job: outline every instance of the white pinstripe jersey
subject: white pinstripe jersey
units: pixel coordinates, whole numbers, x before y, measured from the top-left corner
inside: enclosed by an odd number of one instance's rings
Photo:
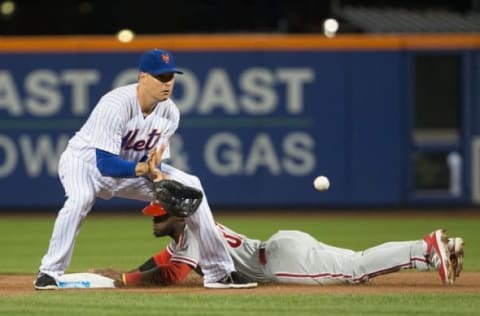
[[[96,164],[95,148],[119,155],[123,159],[136,162],[142,159],[152,148],[168,141],[179,126],[180,112],[172,100],[168,99],[158,103],[153,112],[144,118],[137,96],[137,84],[132,84],[111,90],[101,98],[82,127],[70,140],[67,149],[74,153],[74,155],[91,164]],[[170,154],[168,146],[163,155],[163,159],[168,159]]]

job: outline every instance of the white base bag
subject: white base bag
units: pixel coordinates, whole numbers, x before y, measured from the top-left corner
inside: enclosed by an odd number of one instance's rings
[[[79,289],[108,288],[115,288],[114,281],[113,279],[96,274],[92,273],[73,273],[62,275],[57,281],[59,289],[70,289],[72,288]]]

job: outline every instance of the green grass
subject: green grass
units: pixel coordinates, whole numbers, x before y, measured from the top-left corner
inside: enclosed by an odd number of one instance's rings
[[[444,294],[384,295],[289,295],[263,296],[247,294],[239,295],[202,295],[180,294],[173,295],[167,294],[162,295],[123,293],[119,291],[81,293],[77,291],[57,291],[32,295],[5,297],[0,297],[0,314],[5,315],[105,315],[226,315],[237,316],[260,315],[371,315],[477,315],[480,307],[479,295],[467,294],[458,295]]]
[[[364,294],[326,295],[299,294],[270,296],[248,294],[224,295],[220,293],[195,295],[191,294],[144,294],[127,292],[120,290],[100,291],[74,291],[34,292],[22,295],[0,296],[0,315],[228,315],[318,315],[322,314],[357,315],[403,315],[420,314],[443,315],[477,315],[480,308],[480,294],[458,294],[453,293],[425,294],[368,295]],[[334,245],[356,249],[363,249],[386,241],[419,239],[429,232],[440,227],[447,228],[450,234],[462,236],[466,241],[465,271],[480,271],[480,236],[480,217],[462,217],[454,213],[437,215],[433,213],[408,218],[387,216],[324,216],[269,215],[255,216],[250,212],[243,216],[218,214],[216,219],[228,226],[253,238],[265,239],[280,229],[298,229],[308,232],[320,240]],[[140,216],[120,216],[91,214],[84,223],[78,238],[72,262],[67,272],[80,272],[92,268],[112,267],[120,269],[129,269],[137,266],[166,244],[167,240],[152,238],[150,218]],[[46,250],[56,214],[45,216],[0,216],[0,274],[36,274],[41,258]]]

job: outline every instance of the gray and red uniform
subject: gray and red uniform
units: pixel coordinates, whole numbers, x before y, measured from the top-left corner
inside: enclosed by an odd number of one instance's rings
[[[376,276],[397,271],[403,269],[415,268],[419,270],[429,270],[426,258],[427,246],[424,240],[389,242],[361,251],[356,251],[331,246],[317,240],[309,234],[300,231],[288,230],[279,231],[264,242],[255,239],[251,239],[217,223],[217,228],[223,237],[223,241],[233,259],[236,270],[252,280],[261,283],[282,283],[315,284],[358,283],[365,282]],[[161,277],[151,278],[153,284],[168,284],[182,281],[192,268],[196,268],[199,260],[198,241],[187,226],[178,242],[170,241],[166,249],[153,257],[156,264],[162,268],[156,273],[162,273]],[[126,273],[127,285],[134,285],[138,282],[141,273],[154,273],[151,271]],[[172,263],[180,273],[171,273]]]

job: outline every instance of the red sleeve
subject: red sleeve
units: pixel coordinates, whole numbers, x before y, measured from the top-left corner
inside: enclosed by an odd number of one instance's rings
[[[172,255],[171,254],[168,250],[168,247],[162,251],[154,255],[153,258],[157,266],[163,265],[164,264],[168,264]]]
[[[162,284],[172,284],[182,282],[186,277],[192,269],[192,267],[185,263],[179,262],[171,262],[166,265],[162,265],[159,267],[161,271],[162,277],[161,279],[163,280]]]
[[[124,280],[125,284],[129,286],[150,285],[167,285],[171,284],[178,283],[184,280],[188,274],[192,269],[192,267],[185,263],[179,262],[171,262],[171,261],[166,264],[162,264],[150,270],[142,272],[130,272],[124,274]]]

